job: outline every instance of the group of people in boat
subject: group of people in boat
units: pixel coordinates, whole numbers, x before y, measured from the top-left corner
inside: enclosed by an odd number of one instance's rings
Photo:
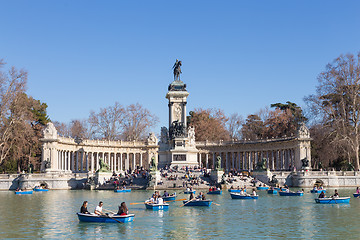
[[[209,192],[218,191],[222,190],[218,187],[212,186],[214,187],[210,187],[209,190]]]
[[[336,188],[334,191],[334,193],[331,197],[330,195],[330,198],[339,198],[340,197],[338,192]],[[318,198],[327,198],[324,191],[322,191],[319,196]]]
[[[201,191],[197,197],[195,197],[193,192],[192,191],[189,197],[189,201],[196,200],[206,200],[205,194],[202,192]]]
[[[99,203],[95,208],[93,213],[90,213],[87,208],[88,204],[88,201],[84,201],[80,209],[80,213],[87,214],[101,215],[105,215],[107,214],[103,212],[103,203],[101,200]],[[128,215],[128,209],[125,202],[122,202],[118,209],[117,215]]]
[[[155,191],[155,192],[149,199],[145,201],[146,203],[157,204],[164,204],[164,202],[162,196],[161,196],[159,191]]]

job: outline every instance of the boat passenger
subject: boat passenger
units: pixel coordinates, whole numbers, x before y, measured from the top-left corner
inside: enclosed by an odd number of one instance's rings
[[[240,186],[239,187],[238,185],[237,190],[240,190]]]
[[[95,214],[100,215],[104,215],[102,211],[103,202],[101,201],[100,200],[98,207],[97,205],[94,211]]]
[[[252,196],[257,196],[257,194],[254,188],[252,191]]]
[[[164,197],[168,197],[169,195],[165,190],[163,196]]]
[[[200,192],[198,196],[197,195],[196,199],[200,199],[201,200],[202,199],[204,194],[201,192]]]
[[[318,190],[317,187],[318,186],[314,186],[313,190]]]
[[[128,209],[125,203],[126,202],[122,202],[120,206],[119,205],[119,209],[117,215],[128,215]]]
[[[337,189],[335,189],[335,192],[333,196],[330,197],[334,198],[339,198],[339,195]]]
[[[285,191],[287,193],[291,192],[290,191],[289,188],[286,188]]]
[[[322,191],[319,196],[318,198],[326,198],[324,191]]]
[[[245,195],[244,189],[241,189],[240,194],[241,195]]]
[[[206,200],[205,195],[206,194],[202,194],[202,196],[201,200]]]
[[[230,190],[234,189],[233,185],[231,185],[230,189],[232,189]]]
[[[163,199],[161,197],[157,197],[156,203],[159,204],[164,204]]]
[[[358,186],[356,189],[356,193],[359,194],[360,194],[360,190]]]
[[[193,200],[194,199],[194,195],[192,191],[189,198],[189,200]]]
[[[84,201],[81,207],[80,212],[81,213],[86,214],[90,214],[90,213],[87,209],[88,201]]]

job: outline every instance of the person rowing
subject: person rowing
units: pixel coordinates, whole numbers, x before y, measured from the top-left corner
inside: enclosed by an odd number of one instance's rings
[[[191,200],[195,199],[193,192],[191,192],[189,199],[189,201],[193,201]]]
[[[119,209],[117,215],[128,215],[128,209],[125,203],[126,202],[122,202],[120,206],[119,205]]]
[[[339,195],[337,189],[335,189],[334,195],[331,196],[331,198],[339,198]]]
[[[256,190],[254,188],[252,191],[252,196],[257,196]]]
[[[165,190],[163,196],[164,197],[168,197],[169,195]]]
[[[103,202],[101,201],[100,200],[98,207],[97,205],[94,211],[95,214],[100,215],[104,215],[104,213],[102,211]]]

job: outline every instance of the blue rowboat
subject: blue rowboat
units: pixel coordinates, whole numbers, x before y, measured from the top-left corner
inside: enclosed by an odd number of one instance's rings
[[[121,215],[114,214],[104,215],[89,214],[77,213],[77,214],[79,221],[84,222],[90,222],[109,223],[120,223],[118,222],[124,223],[133,221],[135,214]]]
[[[323,192],[326,193],[326,189],[321,189],[315,190],[313,189],[309,191],[312,193],[319,193]]]
[[[268,187],[257,187],[257,190],[268,190],[270,188]]]
[[[222,194],[222,190],[216,190],[214,191],[210,191],[206,194],[212,194],[221,195]]]
[[[274,190],[280,191],[280,188],[278,187],[274,187]]]
[[[166,197],[162,197],[164,201],[174,201],[176,198],[176,194],[174,194],[174,195]]]
[[[277,194],[277,190],[273,189],[272,191],[271,189],[267,191],[268,194],[272,194],[276,195]]]
[[[230,193],[232,199],[250,199],[255,200],[253,199],[258,199],[258,196],[246,195],[241,195],[237,193]]]
[[[196,192],[196,190],[192,190],[194,191],[184,191],[184,194],[191,194],[191,193],[195,194]]]
[[[115,189],[114,192],[121,193],[127,192],[131,192],[131,189]]]
[[[165,203],[161,204],[149,203],[145,202],[146,209],[155,210],[165,210],[169,209],[169,204]]]
[[[357,198],[360,197],[360,193],[354,193],[353,196]]]
[[[228,192],[229,192],[232,193],[230,192],[236,193],[240,193],[241,191],[241,189],[229,189]],[[246,189],[244,189],[244,192],[246,192]]]
[[[349,203],[350,201],[350,197],[341,197],[337,198],[316,198],[315,201],[316,203],[325,204],[334,204],[345,203]]]
[[[205,206],[210,207],[212,203],[212,200],[203,200],[195,199],[197,200],[186,201],[188,200],[183,201],[184,206]]]
[[[291,192],[279,191],[279,195],[282,196],[303,196],[303,192]]]
[[[32,194],[33,194],[33,190],[27,190],[25,191],[15,191],[16,196],[17,195]]]
[[[48,190],[49,189],[35,188],[34,187],[34,191],[41,192],[47,192]]]

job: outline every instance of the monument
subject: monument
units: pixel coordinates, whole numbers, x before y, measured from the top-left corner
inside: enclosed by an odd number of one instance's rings
[[[163,167],[169,165],[182,167],[183,166],[193,166],[198,165],[198,151],[195,145],[195,127],[187,126],[186,115],[186,110],[187,98],[189,94],[186,89],[186,84],[180,80],[182,62],[177,59],[173,67],[174,80],[168,87],[168,92],[165,97],[168,99],[169,115],[169,127],[161,127],[161,138],[159,144],[159,167]]]

